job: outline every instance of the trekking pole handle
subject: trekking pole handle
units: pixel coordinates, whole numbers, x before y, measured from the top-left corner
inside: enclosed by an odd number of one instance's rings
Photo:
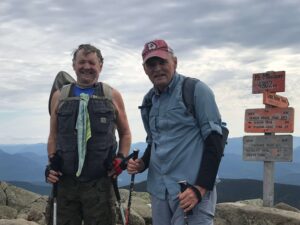
[[[181,180],[183,181],[179,181],[177,182],[180,186],[181,193],[185,191],[188,187],[188,184],[186,180]],[[187,212],[184,212],[184,219],[185,225],[188,225],[188,215],[192,215],[192,213],[193,215],[192,210],[191,210]]]
[[[133,152],[133,158],[132,156],[133,160],[136,160],[138,158],[139,150],[140,149],[134,149]]]
[[[178,184],[180,185],[180,189],[182,193],[183,192],[187,189],[187,181],[185,180],[181,180],[183,181],[178,181]]]

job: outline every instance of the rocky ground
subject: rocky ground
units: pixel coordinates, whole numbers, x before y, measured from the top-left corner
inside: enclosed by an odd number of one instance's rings
[[[300,210],[297,209],[283,203],[278,204],[272,208],[268,207],[262,207],[262,199],[257,199],[231,203],[218,203],[215,220],[215,225],[296,225],[300,225]],[[0,225],[45,225],[45,211],[48,197],[39,195],[14,186],[6,183],[7,182],[0,182]],[[148,194],[143,192],[135,192],[133,193],[130,223],[132,225],[152,225],[151,215],[150,198]],[[122,206],[126,208],[127,204],[128,194],[128,190],[120,189]],[[120,221],[120,214],[119,216],[119,223]]]

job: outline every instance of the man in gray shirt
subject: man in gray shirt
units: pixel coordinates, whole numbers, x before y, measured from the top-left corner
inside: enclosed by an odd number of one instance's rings
[[[223,153],[222,140],[221,117],[212,91],[207,85],[200,81],[195,84],[194,98],[195,116],[190,115],[183,101],[182,94],[182,87],[185,76],[176,73],[177,59],[172,50],[164,40],[154,40],[145,44],[142,54],[144,70],[153,84],[153,87],[144,98],[143,104],[140,108],[145,129],[147,133],[147,141],[148,145],[143,158],[129,161],[127,169],[130,174],[141,172],[149,168],[147,183],[147,189],[151,195],[152,207],[152,219],[154,225],[181,225],[185,223],[192,225],[196,224],[207,225],[212,225],[216,203],[216,193],[215,182],[220,161]],[[183,180],[187,181],[187,189],[181,193],[178,182]],[[188,218],[183,219],[189,211]]]

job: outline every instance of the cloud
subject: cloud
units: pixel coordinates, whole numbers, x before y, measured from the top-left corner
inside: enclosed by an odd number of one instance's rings
[[[281,94],[288,97],[291,105],[296,108],[300,106],[298,102],[300,78],[298,74],[300,57],[299,38],[300,5],[297,0],[273,1],[245,0],[197,1],[159,1],[155,0],[144,2],[137,0],[120,1],[114,0],[107,1],[103,0],[62,1],[36,0],[28,2],[21,0],[2,0],[0,4],[0,122],[0,143],[5,143],[45,141],[48,134],[48,97],[53,80],[58,71],[64,70],[74,76],[71,63],[72,52],[80,43],[90,43],[100,48],[105,58],[103,70],[99,78],[117,89],[122,93],[133,133],[134,141],[144,140],[145,135],[137,108],[151,84],[142,67],[141,51],[145,42],[155,38],[165,38],[174,49],[178,60],[178,71],[183,74],[196,77],[204,81],[213,89],[224,119],[226,119],[233,136],[243,136],[243,116],[245,108],[254,107],[262,107],[262,96],[251,94],[252,74],[272,70],[286,70],[286,92]],[[296,115],[295,126],[298,135],[300,124]]]

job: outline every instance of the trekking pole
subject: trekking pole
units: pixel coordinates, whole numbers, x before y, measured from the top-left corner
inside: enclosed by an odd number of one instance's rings
[[[135,174],[132,174],[131,176],[131,180],[129,192],[129,196],[127,209],[126,214],[126,225],[129,225],[130,210],[131,204],[132,193],[134,188],[134,184]],[[138,149],[134,149],[133,151],[133,155],[132,159],[134,160],[138,158],[139,149],[138,151]]]
[[[53,186],[53,225],[57,225],[57,183],[54,183]]]
[[[120,211],[122,221],[122,225],[125,225],[126,224],[124,211],[123,207],[121,203],[121,199],[119,189],[118,190],[117,178],[114,179],[113,177],[112,179],[114,190],[118,204]]]
[[[187,188],[188,187],[187,182],[186,180],[182,180],[184,181],[179,181],[178,184],[180,185],[181,193],[185,191]],[[191,215],[192,213],[192,211],[188,211],[190,212],[184,212],[184,224],[187,225],[188,225],[188,215]]]

